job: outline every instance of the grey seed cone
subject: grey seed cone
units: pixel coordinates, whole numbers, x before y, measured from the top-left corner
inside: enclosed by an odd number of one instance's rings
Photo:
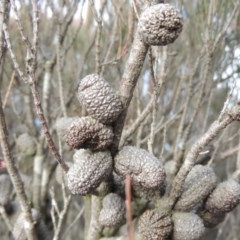
[[[64,138],[68,145],[73,148],[76,149],[85,148],[89,148],[93,150],[104,150],[112,143],[113,139],[113,135],[112,128],[108,126],[106,126],[94,119],[90,117],[81,117],[83,118],[78,118],[71,122],[71,124],[66,128]]]
[[[35,154],[36,150],[36,139],[28,134],[29,133],[22,133],[17,139],[17,146],[18,150],[22,155],[27,156],[31,156]]]
[[[172,238],[174,240],[198,240],[202,239],[203,236],[205,231],[205,228],[201,219],[199,216],[193,213],[176,212],[172,214],[172,218],[174,226]]]
[[[172,6],[168,4],[158,4],[150,7],[145,10],[141,15],[139,19],[138,28],[139,35],[143,42],[149,45],[167,45],[174,42],[178,37],[182,30],[183,24],[182,16],[179,11]]]
[[[86,194],[90,193],[98,187],[101,183],[103,181],[109,176],[112,171],[112,158],[110,152],[107,151],[103,152],[92,152],[89,150],[84,150],[82,149],[78,151],[78,157],[67,173],[67,185],[72,194],[86,195]]]
[[[223,182],[218,185],[211,194],[206,201],[205,205],[205,209],[212,213],[227,213],[231,211],[239,204],[240,200],[240,185],[234,180],[233,179],[229,179],[229,180]]]
[[[105,81],[103,77],[97,74],[91,74],[82,79],[79,84],[78,91],[78,98],[80,102],[86,109],[90,116],[105,124],[110,124],[116,120],[122,110],[122,104],[120,98],[116,93],[109,83]]]
[[[13,186],[10,178],[8,174],[1,174],[0,177],[0,205],[4,206],[10,201],[10,197],[13,189]]]
[[[52,238],[50,233],[45,224],[42,220],[41,218],[41,214],[35,209],[32,209],[32,216],[36,231],[37,239],[51,240]],[[24,227],[24,221],[25,221],[23,213],[21,213],[18,217],[15,224],[14,225],[13,232],[12,232],[14,239],[19,240],[27,240],[27,238],[26,233]]]
[[[216,186],[217,184],[217,177],[214,171],[211,167],[199,165],[195,165],[188,175],[185,181],[184,188],[183,192],[177,203],[175,207],[175,209],[184,211],[188,211],[194,208],[208,196]]]
[[[125,146],[117,154],[114,159],[114,168],[116,173],[123,178],[125,178],[127,174],[131,176],[133,185],[140,186],[147,189],[160,189],[164,185],[165,177],[165,171],[161,162],[161,161],[148,152],[146,150],[130,146]]]
[[[99,223],[103,226],[108,227],[112,227],[117,226],[124,220],[126,212],[125,206],[125,202],[124,201],[119,195],[114,193],[109,193],[111,194],[106,195],[103,200],[103,204],[102,208],[100,212],[99,219]]]
[[[206,211],[201,212],[199,215],[203,221],[204,226],[208,228],[212,228],[216,226],[220,223],[223,222],[224,219],[226,215],[226,213],[212,213],[208,211],[204,210]]]
[[[137,231],[140,236],[143,237],[140,239],[147,240],[156,240],[154,239],[161,240],[167,240],[172,231],[173,225],[170,216],[163,212],[155,210],[148,210],[143,213],[139,219],[137,227]]]

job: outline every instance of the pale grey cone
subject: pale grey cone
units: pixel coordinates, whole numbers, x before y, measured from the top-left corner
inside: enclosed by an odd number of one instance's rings
[[[132,179],[132,184],[135,185],[140,186],[147,189],[160,189],[164,184],[166,174],[161,161],[148,152],[146,150],[130,146],[125,146],[117,154],[114,159],[114,168],[116,173],[124,179],[126,175],[130,175]]]
[[[206,201],[205,205],[205,209],[212,213],[226,213],[232,211],[240,202],[240,184],[238,183],[234,180],[233,179],[229,179],[229,180],[223,182],[218,185],[211,194]]]
[[[208,196],[216,186],[217,184],[217,177],[214,171],[211,167],[199,165],[195,165],[188,175],[186,179],[184,185],[183,189],[184,188],[183,192],[176,205],[175,204],[175,209],[183,211],[188,211],[194,208]]]
[[[111,194],[106,195],[103,200],[103,204],[99,217],[99,221],[102,226],[108,227],[112,227],[117,226],[124,220],[126,212],[125,206],[125,202],[118,194],[114,193],[109,193]]]
[[[35,154],[37,145],[36,143],[36,139],[28,134],[29,133],[22,133],[17,139],[17,146],[18,150],[22,155],[27,156],[31,156]]]
[[[81,104],[83,105],[90,116],[105,124],[110,124],[116,120],[122,110],[122,104],[120,98],[113,89],[107,81],[101,76],[97,74],[92,74],[85,77],[80,81],[78,89],[78,98]]]
[[[109,176],[112,171],[112,158],[110,152],[106,151],[102,152],[92,152],[89,150],[84,150],[82,149],[78,151],[78,157],[67,173],[67,185],[72,194],[86,195],[86,194],[90,193],[98,187],[101,183],[103,181]]]
[[[182,17],[180,13],[177,9],[172,6],[168,4],[158,4],[150,7],[145,10],[141,15],[139,19],[138,28],[139,35],[143,42],[149,45],[166,45],[174,42],[178,37],[182,30],[183,25],[183,21]]]
[[[172,214],[173,226],[174,224],[172,239],[175,240],[202,240],[205,230],[205,228],[201,219],[199,216],[193,213],[176,212]]]

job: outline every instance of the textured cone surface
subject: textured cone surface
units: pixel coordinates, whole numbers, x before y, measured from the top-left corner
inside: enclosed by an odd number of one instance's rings
[[[138,186],[149,189],[159,188],[164,185],[165,177],[165,172],[162,163],[158,159],[148,152],[146,150],[137,148],[135,147],[127,146],[123,147],[115,157],[114,162],[114,168],[117,174],[124,178],[128,175],[130,175],[132,179],[132,184]]]
[[[172,215],[173,225],[174,223],[173,236],[172,240],[199,240],[203,237],[205,230],[203,223],[200,217],[197,215],[193,213],[176,212]]]
[[[4,206],[5,205],[8,203],[13,189],[13,186],[10,178],[8,174],[1,174],[0,177],[0,205]]]
[[[230,179],[219,184],[215,190],[211,193],[207,200],[205,204],[205,209],[213,213],[226,213],[231,211],[239,204],[240,200],[240,186],[235,180],[231,179]]]
[[[68,187],[72,194],[86,195],[98,187],[102,181],[108,177],[112,170],[112,158],[110,152],[107,151],[103,152],[93,152],[86,150],[82,149],[78,151],[77,156],[75,156],[75,161],[73,165],[72,165],[67,173],[67,183]]]
[[[17,139],[17,145],[19,152],[25,156],[31,156],[35,154],[36,150],[36,139],[28,134],[26,133],[22,133]]]
[[[149,45],[166,45],[174,42],[182,31],[183,24],[182,17],[177,9],[172,6],[168,4],[158,4],[152,6],[148,8],[141,14],[138,25],[138,29],[140,37],[142,41]]]
[[[87,76],[81,80],[78,89],[78,98],[81,104],[85,106],[86,110],[89,114],[89,115],[103,123],[110,124],[116,120],[122,110],[122,104],[119,96],[115,92],[111,86],[106,82],[104,78],[97,74],[92,74]]]
[[[123,199],[117,194],[113,193],[109,193],[103,200],[103,206],[100,212],[99,221],[101,225],[107,227],[111,227],[119,225],[122,222],[125,217],[126,212],[125,207],[125,203]]]
[[[108,126],[106,126],[94,119],[90,117],[81,117],[83,118],[78,118],[73,121],[72,122],[68,127],[65,132],[65,137],[64,135],[65,140],[69,146],[75,149],[85,148],[89,148],[93,150],[104,150],[112,143],[113,139],[113,135],[112,128]]]
[[[52,239],[49,231],[44,223],[41,219],[41,215],[40,214],[36,209],[32,209],[32,216],[36,231],[37,237],[37,239],[41,239],[48,240]],[[24,223],[25,221],[23,213],[21,213],[17,219],[12,232],[14,239],[19,240],[27,240],[27,236],[24,227]]]
[[[153,210],[148,210],[143,213],[139,219],[137,227],[137,231],[140,236],[141,236],[143,240],[155,240],[155,239],[159,240],[163,240],[168,239],[169,235],[171,234],[172,230],[173,227],[171,217],[166,214],[162,212]]]
[[[206,198],[216,186],[217,184],[217,178],[214,171],[211,167],[199,165],[195,165],[188,175],[185,182],[184,186],[184,190],[175,207],[175,209],[179,210],[186,211],[190,210],[196,206]]]
[[[205,212],[200,213],[200,216],[203,221],[204,226],[208,228],[212,228],[218,225],[219,223],[223,222],[224,219],[226,214],[224,213],[212,213],[208,211],[203,211]]]

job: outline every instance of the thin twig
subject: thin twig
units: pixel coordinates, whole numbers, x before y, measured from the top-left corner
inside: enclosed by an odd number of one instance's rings
[[[39,93],[38,93],[35,81],[31,79],[29,82],[31,82],[30,86],[32,93],[36,110],[38,116],[40,121],[42,130],[44,134],[49,148],[52,154],[65,172],[67,172],[69,168],[58,152],[58,151],[54,143],[51,135],[49,131],[48,125],[45,118],[41,104]]]
[[[150,73],[151,79],[153,83],[154,87],[153,92],[153,99],[154,97],[152,112],[152,120],[150,128],[150,133],[148,141],[148,150],[152,155],[153,153],[153,147],[155,134],[154,133],[156,122],[157,103],[158,92],[158,88],[157,83],[155,78],[154,67],[154,61],[152,51],[152,47],[150,47],[149,50],[150,69]]]
[[[44,154],[42,150],[42,144],[38,144],[37,147],[37,152],[33,160],[33,177],[32,196],[33,204],[34,208],[35,208],[39,210],[41,206],[41,185],[42,175],[43,163],[45,158]]]
[[[125,141],[135,132],[144,121],[151,112],[153,107],[154,100],[154,96],[153,95],[145,108],[141,113],[137,119],[136,119],[134,123],[132,123],[130,127],[127,131],[123,133],[119,146],[120,146],[120,148],[124,145]]]
[[[45,64],[45,73],[44,71],[42,94],[43,95],[42,99],[43,99],[42,103],[44,114],[48,122],[49,122],[49,105],[51,85],[51,78],[52,74],[50,66],[51,67],[49,60]]]
[[[4,207],[2,206],[0,206],[0,214],[8,228],[9,231],[11,232],[13,229],[12,223],[11,223]]]
[[[37,51],[38,46],[39,24],[38,8],[37,3],[38,5],[38,0],[31,0],[32,8],[32,15],[33,33],[33,39],[31,47],[31,51],[28,47],[28,50],[32,52],[30,53],[34,55],[31,58],[32,61],[31,66],[34,72],[34,74],[37,66],[37,57],[38,49]]]
[[[164,126],[163,131],[163,136],[162,145],[160,153],[159,158],[163,163],[165,160],[163,157],[165,146],[165,145],[167,141],[167,130],[166,126]]]
[[[168,124],[169,125],[168,127],[171,125],[169,124],[173,124],[174,120],[177,120],[180,116],[181,112],[182,114],[183,108],[183,107],[179,109],[179,111],[172,116],[170,117],[172,118],[170,118],[164,122],[162,121],[165,119],[161,119],[163,120],[158,122],[160,123],[156,126],[155,131],[155,135],[160,131],[164,129],[164,126],[165,128]],[[142,145],[144,143],[148,140],[149,136],[148,134],[146,137],[141,140]]]
[[[57,53],[57,71],[58,77],[59,93],[61,109],[64,117],[67,117],[67,112],[64,99],[63,82],[62,78],[63,72],[63,55],[62,48],[63,48],[62,44],[60,40],[61,29],[61,25],[59,23],[57,27],[58,31],[58,36]]]
[[[22,80],[26,83],[27,83],[27,79],[23,72],[21,71],[20,66],[18,62],[14,52],[13,51],[12,45],[10,41],[10,38],[7,25],[6,23],[3,23],[3,29],[5,37],[5,38],[9,52],[14,66],[14,68],[17,73]]]
[[[18,15],[17,7],[16,6],[15,1],[11,0],[10,3],[11,1],[11,6],[15,14],[15,18],[19,32],[21,36],[22,40],[26,45],[27,48],[31,48],[31,44],[29,40],[25,35],[23,29],[23,27],[21,23],[20,19]]]
[[[220,116],[219,118],[221,119],[224,115],[225,113],[226,115],[228,105],[232,98],[233,97],[233,93],[236,88],[237,81],[235,80],[232,87],[229,92],[225,102],[224,101],[224,105],[221,111]]]
[[[183,130],[184,128],[184,124],[189,106],[190,101],[193,95],[193,89],[194,85],[193,83],[194,77],[196,73],[201,59],[204,51],[202,49],[200,56],[196,59],[192,72],[190,73],[188,85],[188,92],[184,105],[183,113],[182,113],[178,129],[175,143],[174,152],[175,170],[172,172],[177,172],[177,171],[179,167],[180,163],[178,163],[179,159],[178,157],[179,155],[178,153],[180,140],[182,137]]]
[[[60,238],[62,239],[66,239],[67,235],[72,228],[78,221],[83,214],[84,212],[84,207],[82,207],[82,208],[79,212],[75,218],[68,227],[65,231],[62,237]]]
[[[134,11],[136,15],[137,19],[139,19],[139,14],[137,10],[136,4],[136,0],[133,0],[132,2]]]
[[[219,42],[222,38],[226,32],[235,16],[237,15],[235,14],[239,14],[240,3],[238,2],[237,2],[233,10],[231,15],[230,15],[229,19],[225,25],[222,29],[218,34],[216,37],[212,47],[212,52],[214,52],[217,47]]]
[[[35,240],[36,238],[34,225],[31,212],[31,207],[28,201],[23,182],[14,161],[10,148],[8,137],[8,131],[2,105],[1,90],[0,92],[0,145],[1,147],[5,165],[7,169],[15,190],[23,213],[24,219],[23,225],[27,236],[29,240]],[[8,12],[4,10],[6,10],[9,2],[5,0],[0,3],[0,44],[1,42],[0,49],[0,54],[1,58],[0,60],[0,64],[2,64],[3,58],[3,32],[4,30],[5,40],[9,42],[9,35],[6,35],[7,31],[6,32],[7,26],[5,22]],[[14,58],[16,56],[13,54]]]
[[[100,56],[101,48],[101,44],[102,26],[102,15],[104,7],[105,6],[107,1],[105,0],[103,2],[100,11],[99,15],[96,10],[95,5],[93,0],[90,0],[95,19],[97,23],[97,33],[95,45],[96,49],[95,62],[96,60],[96,73],[100,74],[101,72],[101,63]]]
[[[68,167],[59,154],[52,139],[43,111],[41,104],[40,96],[38,91],[37,88],[35,78],[35,72],[37,57],[37,53],[34,52],[38,50],[36,45],[38,41],[36,38],[37,38],[38,32],[38,26],[35,26],[33,29],[34,40],[34,44],[31,50],[28,49],[26,68],[27,68],[27,79],[21,70],[15,56],[14,52],[13,52],[11,43],[9,37],[7,25],[4,22],[3,27],[8,49],[10,53],[11,57],[15,70],[23,81],[28,82],[30,86],[32,93],[36,110],[38,116],[41,124],[42,130],[46,138],[47,143],[50,150],[52,154],[61,166],[66,173],[68,171]],[[37,7],[34,1],[33,2],[34,15],[37,19],[37,9],[34,9]],[[33,24],[38,24],[38,20],[33,18]]]
[[[68,212],[71,201],[72,196],[71,195],[67,196],[65,186],[64,188],[64,184],[62,184],[63,196],[64,205],[62,210],[59,214],[59,217],[55,232],[53,239],[53,240],[57,240],[61,239],[61,234],[63,226],[64,221]]]
[[[126,210],[127,228],[127,232],[128,240],[134,240],[134,227],[132,219],[132,215],[131,198],[131,179],[130,175],[127,175],[125,181],[125,185],[126,203]]]
[[[35,239],[35,235],[34,226],[31,213],[31,208],[29,204],[21,177],[13,159],[10,149],[10,146],[8,140],[8,133],[6,124],[5,117],[2,107],[2,103],[1,96],[0,94],[0,143],[6,166],[7,169],[15,190],[18,198],[25,218],[25,222],[23,223],[24,227],[25,230],[29,240],[33,240]]]
[[[7,90],[3,103],[3,109],[5,109],[8,99],[9,96],[11,91],[12,87],[15,77],[15,72],[13,72],[11,78],[10,82],[8,86]]]

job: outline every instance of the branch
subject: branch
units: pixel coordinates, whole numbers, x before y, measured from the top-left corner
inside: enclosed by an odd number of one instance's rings
[[[24,215],[24,229],[26,230],[26,234],[29,240],[33,240],[36,239],[34,225],[31,212],[31,208],[29,204],[21,177],[13,159],[10,149],[8,138],[8,132],[6,124],[5,116],[3,111],[1,95],[0,91],[0,143],[5,164],[12,182],[18,198],[22,210]],[[3,48],[3,36],[4,26],[6,26],[5,20],[8,13],[8,1],[1,1],[0,4],[0,52],[1,60],[0,58],[1,63],[3,59],[2,56],[3,56],[2,52]],[[5,33],[5,39],[7,38]]]
[[[7,25],[4,21],[3,26],[3,30],[5,37],[6,42],[8,50],[9,50],[10,56],[13,63],[14,68],[18,75],[19,75],[20,79],[21,79],[26,83],[27,83],[27,79],[23,72],[21,71],[20,66],[13,51],[12,45],[10,41],[10,38]]]
[[[59,24],[57,28],[58,36],[57,53],[57,72],[58,78],[59,92],[60,102],[61,110],[63,114],[64,117],[67,117],[67,112],[64,100],[63,79],[62,81],[63,69],[63,53],[62,51],[63,47],[63,43],[60,41],[61,37],[61,25]]]
[[[235,14],[239,14],[239,10],[240,6],[239,2],[237,2],[234,8],[230,17],[229,18],[229,19],[225,25],[215,38],[215,40],[212,47],[212,53],[213,53],[218,45],[219,42],[222,38],[226,32],[235,16],[237,15]]]
[[[31,49],[27,49],[27,60],[26,64],[27,74],[27,78],[20,69],[19,65],[14,54],[10,40],[7,26],[4,22],[3,29],[5,36],[7,44],[8,49],[10,53],[11,59],[13,63],[15,70],[23,81],[29,83],[31,91],[33,96],[35,108],[40,121],[42,130],[46,138],[47,143],[50,150],[52,154],[65,172],[68,172],[68,167],[60,155],[54,143],[47,124],[41,104],[40,96],[37,88],[35,78],[35,74],[37,59],[37,55],[38,33],[38,14],[37,5],[35,1],[32,1],[33,7],[33,26],[33,40],[33,44]]]
[[[15,14],[15,18],[19,32],[21,36],[22,40],[26,45],[29,48],[31,48],[31,44],[29,40],[25,35],[23,30],[23,26],[22,25],[20,19],[18,15],[17,8],[14,0],[9,1],[11,2],[11,6]]]
[[[28,205],[28,200],[25,192],[23,183],[19,173],[12,156],[11,154],[10,147],[8,140],[8,133],[4,114],[2,106],[1,94],[0,96],[0,143],[6,166],[7,169],[15,190],[18,198],[25,218],[24,227],[25,230],[29,240],[34,240],[35,238],[35,234],[33,221],[31,213],[31,208],[29,204]]]
[[[102,227],[99,222],[99,220],[98,220],[102,205],[102,197],[97,196],[93,195],[91,197],[91,214],[89,226],[88,230],[87,237],[86,239],[91,240],[95,240],[99,239],[101,235]]]
[[[30,76],[30,86],[32,93],[37,114],[39,118],[41,124],[41,128],[45,136],[47,143],[49,149],[54,157],[61,166],[64,171],[67,172],[69,168],[68,166],[62,158],[59,153],[55,145],[51,135],[49,131],[49,128],[45,118],[41,104],[39,93],[38,93],[35,81]]]
[[[140,74],[148,49],[148,46],[141,41],[139,35],[138,31],[136,31],[134,39],[128,60],[127,61],[123,75],[121,81],[120,92],[121,98],[123,105],[123,110],[119,117],[117,122],[115,122],[114,127],[114,131],[115,137],[113,145],[111,150],[113,154],[117,151],[123,128],[125,119],[127,114],[127,111],[133,95],[133,92]]]
[[[128,236],[128,240],[134,240],[134,227],[132,219],[132,215],[131,198],[131,179],[130,175],[127,175],[125,181],[125,187],[126,201],[125,199],[126,205],[126,214],[127,224]]]
[[[143,110],[139,116],[135,121],[126,131],[125,133],[125,130],[122,136],[121,139],[119,146],[122,147],[126,141],[139,127],[144,121],[149,114],[151,113],[153,106],[154,100],[154,96],[152,96],[150,100],[144,110]]]
[[[66,195],[66,190],[64,186],[62,187],[63,193],[63,197],[64,205],[62,210],[59,214],[58,224],[57,224],[53,240],[59,240],[61,238],[61,234],[65,218],[66,218],[69,208],[71,201],[71,197],[72,199],[71,195],[69,196]]]

